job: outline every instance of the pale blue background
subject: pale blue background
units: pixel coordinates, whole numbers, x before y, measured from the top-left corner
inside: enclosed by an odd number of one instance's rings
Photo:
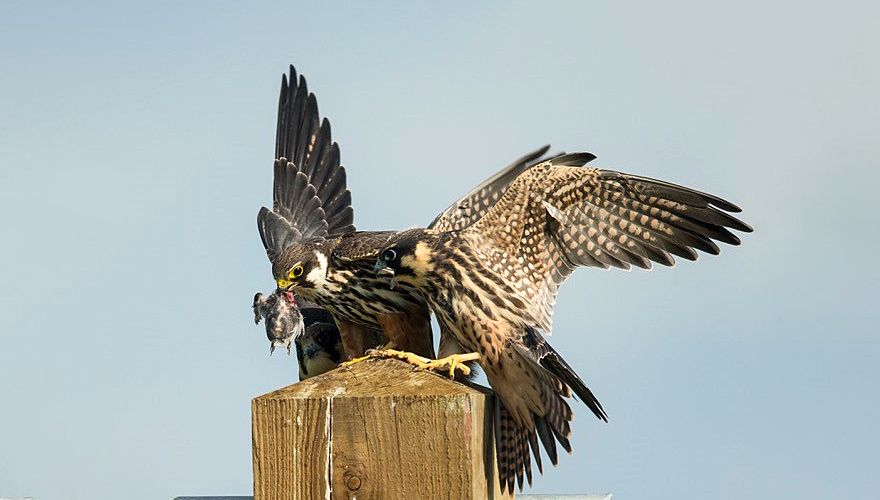
[[[573,454],[538,479],[532,492],[613,491],[618,498],[877,498],[880,372],[878,242],[880,38],[874,2],[731,2],[723,8],[700,1],[482,4],[330,4],[317,8],[286,2],[257,6],[216,2],[51,3],[7,1],[0,6],[0,213],[3,235],[0,257],[0,495],[33,495],[41,499],[158,499],[185,494],[247,494],[251,486],[249,400],[295,379],[295,358],[268,354],[268,344],[249,311],[253,292],[273,285],[254,223],[258,207],[269,202],[277,93],[280,75],[292,61],[306,75],[341,145],[360,228],[387,229],[421,225],[465,189],[523,152],[550,141],[556,149],[593,151],[598,165],[689,184],[732,199],[757,231],[720,256],[648,273],[581,270],[562,291],[552,341],[592,386],[611,416],[608,424],[599,423],[578,403]]]

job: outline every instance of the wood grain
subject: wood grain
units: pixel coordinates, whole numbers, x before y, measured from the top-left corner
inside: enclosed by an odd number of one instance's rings
[[[254,497],[260,499],[327,498],[330,492],[325,481],[315,481],[314,478],[326,476],[329,465],[328,449],[329,441],[329,412],[330,400],[326,398],[306,399],[286,399],[261,397],[252,401],[253,466],[254,472]]]
[[[461,384],[430,372],[418,371],[398,360],[368,360],[278,390],[253,399],[253,451],[255,500],[332,498],[336,499],[409,498],[463,499],[512,498],[500,494],[494,467],[494,446],[492,442],[492,394],[481,386]]]

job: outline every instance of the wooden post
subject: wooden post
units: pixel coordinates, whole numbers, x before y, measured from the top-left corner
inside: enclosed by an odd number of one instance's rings
[[[513,498],[501,494],[498,485],[492,436],[492,396],[488,389],[457,383],[434,373],[417,370],[397,359],[369,360],[291,385],[256,398],[252,401],[254,500],[266,500],[376,498],[451,499]]]

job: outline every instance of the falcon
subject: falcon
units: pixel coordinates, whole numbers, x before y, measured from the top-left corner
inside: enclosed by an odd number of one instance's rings
[[[376,276],[373,267],[379,252],[394,231],[355,231],[350,191],[346,188],[346,172],[340,161],[339,146],[332,141],[329,120],[320,120],[315,95],[309,92],[304,78],[290,66],[290,78],[282,76],[277,121],[272,210],[264,207],[258,213],[258,230],[272,267],[278,290],[293,293],[324,308],[333,316],[342,340],[342,359],[350,359],[377,345],[372,340],[379,336],[395,347],[428,358],[434,358],[430,313],[425,300],[415,288],[405,284],[390,290],[384,280]],[[432,226],[464,228],[476,220],[498,200],[503,191],[522,171],[540,161],[550,146],[545,146],[517,160],[455,202],[435,219]],[[452,338],[441,335],[440,351],[445,354],[461,351]]]
[[[299,381],[319,375],[336,368],[342,361],[342,346],[339,332],[331,317],[329,317],[329,322],[316,322],[306,327],[303,335],[296,339],[296,352],[299,368]]]
[[[541,472],[540,441],[552,464],[557,464],[557,443],[570,452],[570,422],[574,414],[565,400],[574,392],[598,418],[607,421],[606,412],[586,385],[544,338],[551,333],[552,312],[559,287],[578,266],[629,269],[633,266],[650,270],[653,262],[672,267],[674,256],[696,261],[697,250],[711,254],[720,253],[716,241],[738,246],[740,240],[729,229],[750,232],[752,228],[729,214],[741,209],[719,197],[659,180],[583,166],[595,158],[591,153],[576,153],[553,158],[525,170],[510,184],[497,203],[469,226],[460,230],[438,222],[434,228],[406,230],[390,238],[375,264],[377,273],[391,279],[395,288],[408,284],[423,294],[439,323],[470,354],[433,362],[454,364],[464,359],[477,359],[498,398],[495,426],[497,460],[501,485],[513,493],[515,480],[522,491],[524,474],[531,485],[530,449]]]

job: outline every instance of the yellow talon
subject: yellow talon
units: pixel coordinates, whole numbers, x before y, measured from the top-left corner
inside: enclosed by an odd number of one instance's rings
[[[368,351],[368,355],[373,355],[374,357],[399,359],[417,367],[421,368],[432,361],[431,359],[423,357],[413,353],[392,349],[383,348],[374,350]]]
[[[338,366],[343,367],[349,367],[355,364],[366,360],[371,358],[371,356],[367,355],[359,357],[358,357],[342,363]]]
[[[436,369],[441,370],[448,366],[448,373],[450,378],[454,378],[456,369],[459,369],[465,375],[469,375],[471,371],[469,367],[465,363],[469,361],[476,361],[480,358],[478,353],[473,352],[473,353],[451,355],[437,360],[431,360],[426,364],[425,368],[430,369]]]
[[[367,350],[365,355],[360,357],[354,358],[348,361],[341,363],[340,366],[347,367],[359,362],[371,359],[391,358],[403,360],[412,365],[420,367],[424,364],[433,361],[412,353],[386,348],[394,344],[390,343],[385,346],[379,348]]]
[[[454,378],[456,369],[460,370],[465,375],[469,375],[471,370],[465,363],[471,361],[475,361],[479,359],[479,353],[457,354],[451,355],[441,359],[435,360],[427,358],[408,352],[385,348],[381,349],[372,349],[368,351],[365,356],[355,358],[341,364],[342,367],[348,367],[356,363],[372,358],[389,358],[398,359],[408,363],[419,369],[438,371],[446,371],[448,366],[448,374],[450,378]]]

